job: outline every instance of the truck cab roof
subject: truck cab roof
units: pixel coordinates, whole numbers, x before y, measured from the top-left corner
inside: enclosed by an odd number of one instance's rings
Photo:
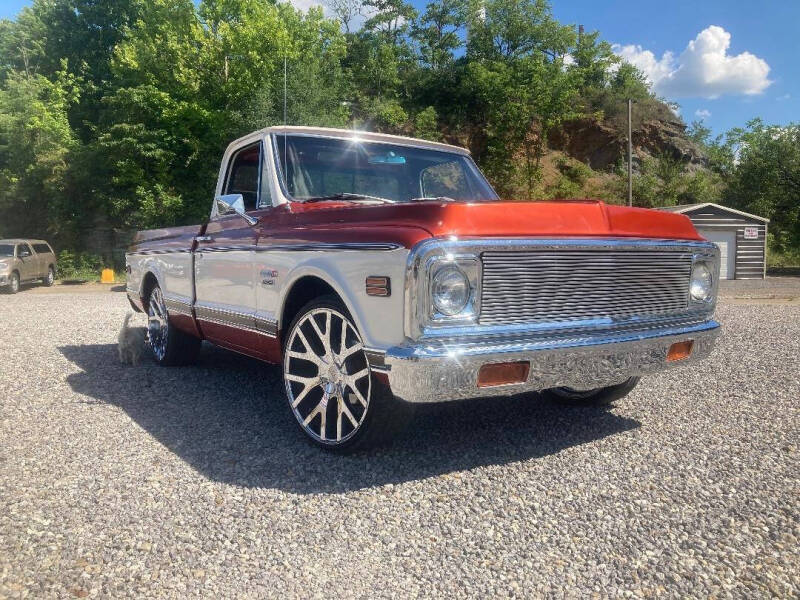
[[[257,138],[263,135],[273,134],[280,135],[286,134],[336,138],[341,139],[355,139],[363,141],[389,143],[452,152],[465,155],[471,154],[468,149],[453,145],[416,138],[351,129],[344,129],[317,127],[295,126],[272,126],[252,132],[233,141],[229,146],[237,146],[250,139]]]

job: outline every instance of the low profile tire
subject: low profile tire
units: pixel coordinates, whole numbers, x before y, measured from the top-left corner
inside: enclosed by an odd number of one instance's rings
[[[54,286],[55,280],[55,272],[52,266],[48,268],[48,272],[47,276],[43,280],[43,284],[48,287]]]
[[[336,296],[324,296],[305,305],[290,324],[285,337],[283,359],[283,371],[288,408],[306,438],[318,446],[334,452],[348,453],[385,443],[405,428],[413,416],[412,405],[395,398],[388,386],[380,381],[369,365],[360,335],[346,308]]]
[[[635,388],[639,381],[639,377],[633,377],[621,383],[616,385],[583,391],[565,387],[546,390],[541,393],[544,397],[562,404],[588,406],[606,406],[626,396]]]
[[[10,275],[9,282],[8,286],[6,288],[6,292],[10,294],[15,294],[19,292],[20,286],[20,282],[19,273],[15,271]]]
[[[201,340],[175,328],[169,321],[169,316],[160,286],[156,285],[151,291],[147,303],[148,326],[146,339],[156,362],[163,366],[180,366],[192,364],[197,360],[201,345]]]

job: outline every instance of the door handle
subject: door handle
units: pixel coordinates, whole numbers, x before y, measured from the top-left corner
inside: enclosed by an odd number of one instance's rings
[[[210,236],[198,236],[194,239],[198,242],[210,242],[214,239]]]

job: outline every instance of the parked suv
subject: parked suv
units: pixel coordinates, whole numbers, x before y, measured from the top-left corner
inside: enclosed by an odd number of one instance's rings
[[[56,270],[56,257],[54,252],[47,242],[40,240],[30,240],[10,239],[8,240],[0,240],[0,287],[13,294],[19,291],[20,284],[38,280],[49,286],[54,285]]]

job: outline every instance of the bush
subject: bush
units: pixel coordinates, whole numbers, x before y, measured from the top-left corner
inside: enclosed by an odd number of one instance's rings
[[[74,279],[94,281],[99,280],[101,272],[105,265],[101,257],[87,252],[80,252],[76,253],[69,250],[62,250],[58,256],[58,274],[60,279]]]
[[[560,157],[556,162],[556,167],[565,178],[580,188],[582,188],[593,174],[592,169],[586,165],[578,161],[569,159],[565,157]]]
[[[415,135],[420,138],[435,141],[440,141],[440,135],[438,127],[438,118],[437,113],[434,107],[429,106],[417,114],[415,118]]]

